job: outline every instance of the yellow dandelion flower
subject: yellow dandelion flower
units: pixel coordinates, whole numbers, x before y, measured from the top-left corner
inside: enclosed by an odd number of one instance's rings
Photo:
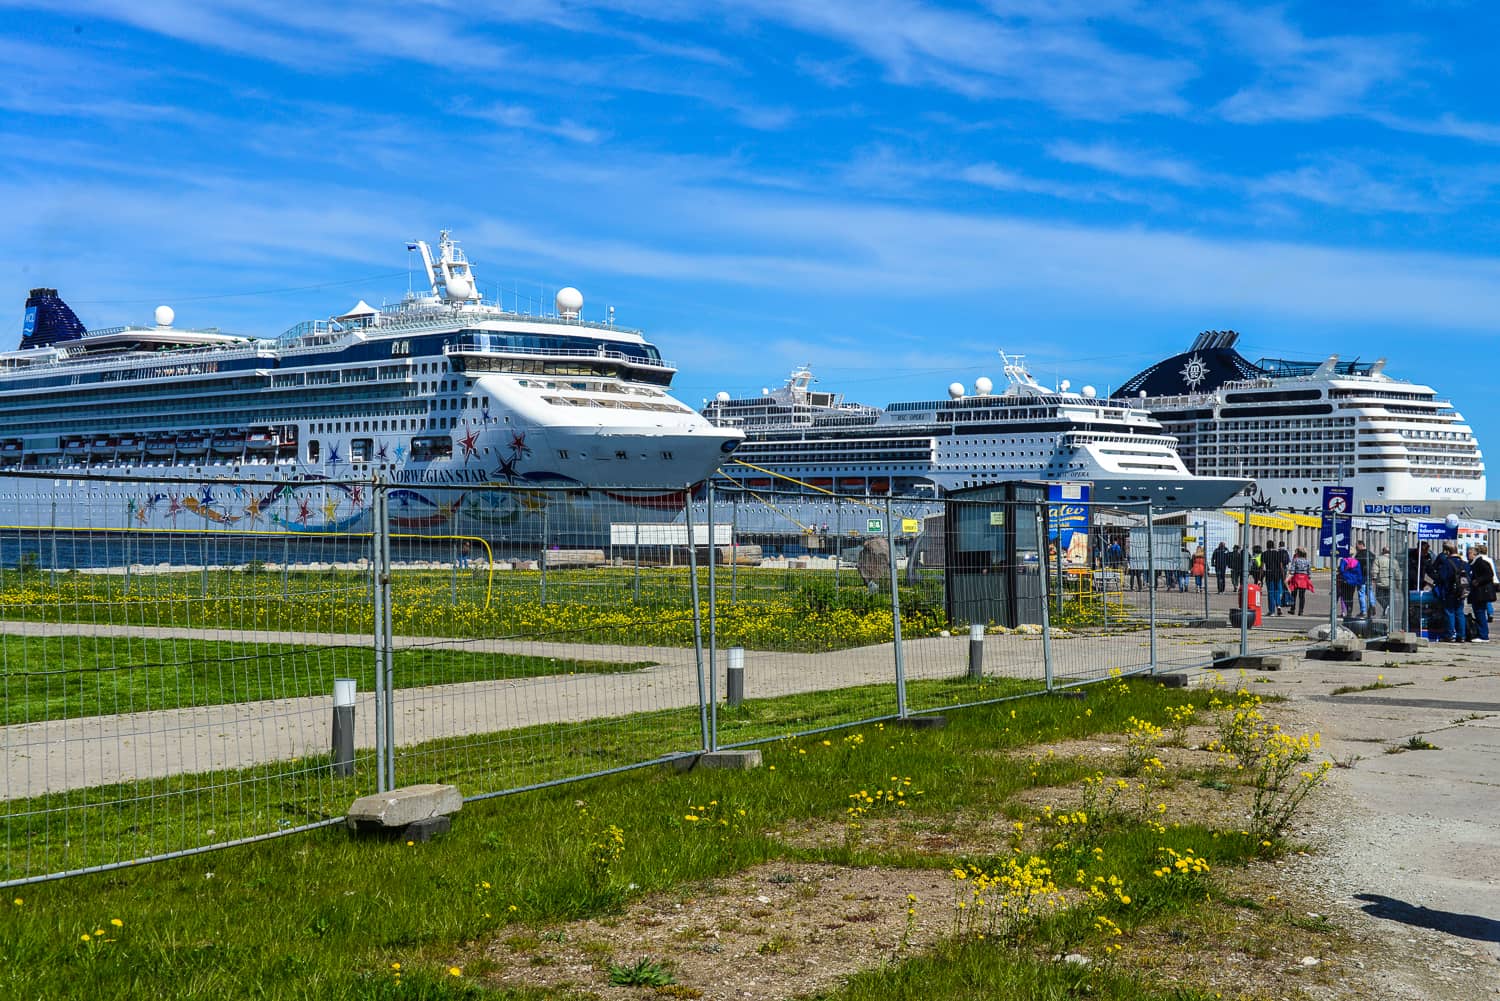
[[[448,970],[449,975],[455,977],[462,977],[462,969],[456,966],[450,966]]]
[[[391,962],[390,966],[392,970],[398,971],[402,968],[402,964],[399,962]]]
[[[118,918],[113,918],[110,922],[111,925],[116,928],[120,928],[123,927],[123,921]]]

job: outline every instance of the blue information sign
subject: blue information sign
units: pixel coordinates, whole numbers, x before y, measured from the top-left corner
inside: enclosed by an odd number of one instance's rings
[[[1352,530],[1352,520],[1347,517],[1338,517],[1324,516],[1319,544],[1319,555],[1326,557],[1334,555],[1341,557],[1349,555]]]
[[[1449,528],[1445,522],[1437,522],[1419,521],[1417,525],[1417,538],[1422,541],[1430,541],[1457,538],[1457,527]]]

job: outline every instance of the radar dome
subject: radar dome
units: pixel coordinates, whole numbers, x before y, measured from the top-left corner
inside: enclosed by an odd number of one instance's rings
[[[993,381],[987,377],[979,377],[975,383],[975,392],[979,395],[989,395],[993,388]]]
[[[444,291],[447,298],[454,301],[467,300],[473,296],[474,286],[470,278],[464,275],[451,275],[444,284]]]
[[[948,391],[950,398],[955,399],[962,398],[965,394],[965,388],[962,383],[955,382],[949,385]]]
[[[728,402],[731,398],[730,394],[726,391],[721,391],[717,393],[715,398],[718,402],[723,403]]]
[[[1071,381],[1064,379],[1059,384],[1059,391],[1066,392],[1071,388]]]
[[[164,305],[160,305],[155,310],[154,316],[156,325],[164,327],[169,326],[174,322],[175,316],[175,312],[170,306]]]
[[[1085,385],[1082,390],[1082,396],[1089,398],[1094,398],[1096,395],[1096,390],[1094,386],[1090,385]]]
[[[583,297],[580,291],[570,286],[562,289],[556,294],[555,303],[559,315],[568,318],[578,318],[583,304]]]

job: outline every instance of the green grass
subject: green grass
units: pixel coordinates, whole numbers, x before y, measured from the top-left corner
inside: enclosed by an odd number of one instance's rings
[[[920,732],[879,724],[766,746],[766,768],[754,772],[640,771],[466,805],[447,837],[419,845],[354,839],[339,829],[326,829],[216,853],[13,889],[3,898],[6,960],[0,967],[0,997],[350,999],[413,997],[533,997],[525,992],[481,992],[482,962],[451,978],[446,969],[471,944],[617,908],[628,898],[659,891],[679,891],[767,860],[804,858],[911,865],[914,857],[839,846],[821,853],[788,845],[772,833],[798,821],[842,823],[849,793],[908,774],[922,793],[909,809],[911,817],[994,816],[1001,828],[1014,794],[1036,782],[1026,760],[995,752],[1124,728],[1128,717],[1161,718],[1164,706],[1191,702],[1203,708],[1211,693],[1171,691],[1142,681],[1091,688],[1085,714],[1076,700],[1042,697],[954,712],[946,729]],[[1088,976],[1093,997],[1148,998],[1162,995],[1110,991],[1111,975],[1014,965],[1003,949],[960,943],[885,971],[886,983],[857,978],[843,997],[1066,997],[1059,974]],[[1136,878],[1153,864],[1160,844],[1186,843],[1226,864],[1250,851],[1247,845],[1187,828],[1162,836],[1120,826],[1104,842],[1112,865]],[[625,842],[618,860],[601,867],[591,849],[605,824],[619,826]],[[1136,892],[1159,913],[1189,907],[1191,901],[1143,886]],[[684,822],[684,811],[712,801],[726,825]],[[612,736],[625,744],[662,720],[621,721]],[[109,927],[111,917],[124,922],[108,942],[81,942],[80,935]],[[817,711],[802,701],[797,706],[756,708],[782,719]],[[1029,977],[1058,987],[1050,995],[1023,984]],[[923,863],[944,868],[959,860],[928,857]],[[391,963],[401,963],[404,983],[395,987]],[[1057,763],[1058,777],[1083,766]],[[927,975],[939,986],[918,995]]]
[[[517,638],[687,647],[693,645],[692,578],[685,568],[654,568],[637,576],[633,568],[607,567],[588,570],[524,571],[466,574],[427,570],[397,570],[392,577],[393,624],[397,635],[466,638]],[[361,571],[262,573],[213,571],[143,574],[11,573],[0,580],[0,620],[367,635],[374,629],[370,573]],[[888,594],[868,591],[851,572],[721,569],[717,589],[719,639],[723,645],[776,650],[830,650],[890,641],[891,628]],[[903,631],[908,636],[934,635],[943,627],[940,586],[901,587]],[[708,595],[707,573],[699,570],[698,595],[706,611]]]
[[[374,689],[374,647],[316,646],[121,636],[36,637],[0,635],[4,661],[0,673],[6,687],[0,717],[3,724],[290,698],[331,695],[333,677],[352,677],[365,693]],[[426,647],[397,649],[392,657],[397,688],[504,679],[519,679],[578,673],[598,674],[634,671],[653,666],[651,662],[580,660]]]

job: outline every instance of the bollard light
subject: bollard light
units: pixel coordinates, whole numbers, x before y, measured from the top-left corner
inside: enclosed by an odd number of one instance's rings
[[[733,647],[728,649],[728,665],[726,679],[726,702],[731,707],[738,707],[744,700],[744,671],[745,651],[743,647]]]
[[[985,623],[975,623],[970,626],[969,660],[968,673],[969,680],[978,681],[983,679],[983,642],[986,630]]]
[[[354,743],[355,709],[357,689],[356,678],[334,678],[334,685],[331,736],[332,768],[335,775],[346,777],[354,774]]]

